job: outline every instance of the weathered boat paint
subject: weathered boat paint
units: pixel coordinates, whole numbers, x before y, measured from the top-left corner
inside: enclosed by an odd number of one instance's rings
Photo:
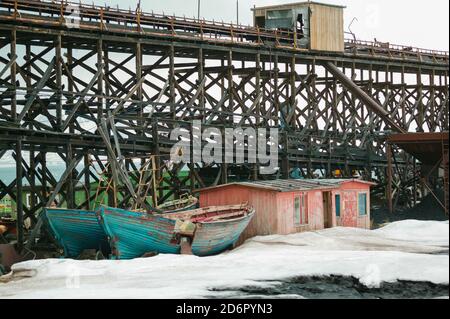
[[[178,254],[180,250],[179,245],[171,243],[173,236],[173,230],[175,226],[175,221],[167,219],[157,215],[153,215],[142,212],[137,212],[102,206],[97,213],[101,225],[108,236],[112,252],[112,259],[132,259],[143,255],[149,252],[154,252],[172,254]]]
[[[192,245],[192,250],[195,256],[209,256],[218,254],[228,249],[231,249],[238,240],[240,236],[247,226],[253,216],[253,213],[244,217],[228,221],[200,223],[197,229]]]
[[[179,241],[175,233],[175,227],[177,219],[182,218],[186,220],[192,219],[196,225],[196,231],[192,243],[192,254],[199,256],[208,256],[218,254],[234,246],[240,235],[245,229],[254,215],[254,210],[250,209],[237,218],[231,217],[227,220],[213,220],[220,217],[220,209],[228,213],[229,207],[216,207],[216,212],[203,209],[177,214],[152,215],[140,212],[136,212],[107,207],[101,207],[98,212],[98,218],[109,238],[114,259],[131,259],[140,257],[149,252],[155,252],[163,254],[179,254],[181,249]],[[214,216],[207,218],[205,211]]]
[[[98,249],[108,253],[109,245],[107,237],[100,224],[94,211],[68,209],[50,208],[44,208],[44,214],[46,221],[50,227],[51,232],[55,239],[64,250],[65,257],[70,258],[75,258],[79,256],[83,250],[90,249]]]

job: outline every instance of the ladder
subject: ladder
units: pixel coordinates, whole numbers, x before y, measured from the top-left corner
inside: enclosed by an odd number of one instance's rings
[[[112,190],[114,194],[114,207],[117,207],[117,201],[116,186],[113,179],[108,177],[107,173],[111,164],[108,163],[105,168],[102,172],[97,172],[97,177],[98,175],[99,180],[94,201],[96,207],[100,206],[103,204],[109,204],[103,200],[108,197],[108,192]]]
[[[142,197],[145,202],[148,197],[151,197],[152,197],[152,205],[157,208],[158,204],[158,201],[156,189],[157,187],[156,175],[156,171],[155,156],[150,156],[150,159],[145,162],[142,166],[139,172],[139,179],[137,192],[136,192],[138,196]],[[145,207],[143,207],[136,202],[133,210],[141,210]],[[149,193],[153,195],[149,196]]]

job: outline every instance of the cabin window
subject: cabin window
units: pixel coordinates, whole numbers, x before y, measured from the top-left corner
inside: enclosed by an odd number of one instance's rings
[[[295,196],[294,201],[294,224],[298,226],[305,225],[309,224],[308,223],[307,202],[307,195],[303,194],[301,195]]]
[[[366,216],[367,214],[367,194],[365,193],[360,193],[358,197],[358,206],[359,216]]]
[[[266,27],[268,29],[291,30],[293,26],[293,15],[292,10],[273,10],[267,12],[267,16]]]
[[[336,213],[336,217],[340,217],[341,215],[341,195],[337,194],[335,196],[335,203]]]
[[[273,10],[267,12],[267,18],[270,19],[291,19],[292,17],[292,10]]]

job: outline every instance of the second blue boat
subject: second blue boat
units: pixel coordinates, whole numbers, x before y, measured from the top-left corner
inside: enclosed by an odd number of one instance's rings
[[[156,215],[107,207],[101,207],[97,213],[101,225],[108,236],[112,252],[112,258],[119,259],[131,259],[140,257],[148,253],[177,254],[181,253],[181,237],[190,236],[192,254],[199,256],[206,256],[215,255],[233,247],[254,216],[254,209],[246,205],[238,205],[236,206],[229,206],[205,208],[179,213]]]

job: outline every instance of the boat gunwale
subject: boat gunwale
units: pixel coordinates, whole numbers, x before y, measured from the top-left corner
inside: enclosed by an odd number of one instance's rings
[[[208,225],[209,224],[217,224],[233,222],[238,222],[253,216],[255,213],[254,209],[249,211],[246,211],[242,216],[230,219],[224,220],[209,221],[201,222],[194,222],[194,224]]]
[[[147,217],[160,218],[164,220],[172,223],[184,218],[186,220],[190,220],[188,219],[196,215],[193,213],[188,217],[189,211],[183,213],[179,213],[178,215],[183,215],[185,216],[175,216],[173,215],[177,215],[172,213],[158,214],[150,214],[143,212],[110,207],[105,205],[101,205],[101,206],[96,212],[97,216],[102,215],[101,209],[103,210],[103,214],[107,211],[123,216],[124,214],[121,212],[127,213],[138,214],[142,216],[139,220],[150,222],[150,218],[145,218]],[[240,216],[225,220],[218,220],[206,221],[192,222],[195,224],[207,225],[208,224],[216,224],[234,222],[238,222],[243,220],[249,217],[252,217],[255,213],[255,209],[252,207],[247,205],[243,207],[242,205],[228,205],[223,206],[215,206],[200,208],[192,211],[198,211],[198,215],[205,214],[204,209],[223,208],[218,211],[232,210],[236,210],[235,214]]]
[[[194,216],[204,214],[215,212],[230,211],[243,211],[247,210],[249,211],[253,209],[254,210],[255,209],[251,206],[247,204],[240,204],[236,205],[231,205],[213,206],[209,206],[203,207],[188,211],[172,214],[168,213],[162,214],[163,216],[168,215],[166,216],[171,216],[171,218],[173,218],[177,217],[177,219],[185,218]]]

